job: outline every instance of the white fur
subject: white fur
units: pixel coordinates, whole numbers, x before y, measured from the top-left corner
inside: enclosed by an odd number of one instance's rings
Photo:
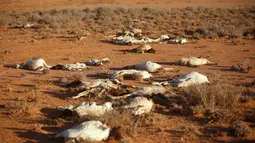
[[[108,125],[103,124],[99,121],[86,121],[88,122],[84,122],[78,125],[64,131],[56,135],[55,134],[55,138],[57,138],[62,137],[66,139],[71,138],[75,139],[76,138],[82,138],[83,140],[90,141],[99,141],[106,140],[109,136],[110,132],[110,128],[106,126]]]
[[[131,69],[129,70],[122,70],[113,72],[111,75],[112,78],[116,79],[120,77],[124,77],[126,75],[137,75],[141,77],[143,79],[147,79],[152,78],[152,75],[146,71],[140,71]]]
[[[149,113],[152,109],[153,105],[153,101],[151,100],[146,99],[148,98],[142,97],[134,97],[136,98],[132,98],[127,105],[122,106],[121,108],[132,109],[134,114],[137,115],[146,114],[144,113]]]
[[[164,94],[166,91],[167,90],[163,87],[159,85],[155,86],[149,87],[143,87],[136,90],[128,94],[121,96],[112,98],[115,99],[126,98],[132,96],[146,96],[144,95],[150,96],[154,94]]]
[[[188,57],[190,58],[181,58],[178,62],[179,64],[184,65],[198,66],[206,64],[214,64],[214,63],[209,61],[209,60],[202,58],[192,57]]]
[[[169,44],[183,44],[188,43],[188,39],[186,38],[180,38],[182,39],[177,40],[179,39],[173,39],[168,41]]]
[[[73,111],[77,113],[79,117],[86,116],[96,116],[98,117],[103,115],[107,112],[113,110],[112,105],[112,103],[111,102],[107,102],[103,104],[99,105],[96,104],[96,102],[86,103],[88,102],[82,102],[81,104],[76,106],[70,105],[62,109],[67,109]]]
[[[42,70],[51,68],[51,66],[47,65],[45,61],[41,58],[37,59],[35,59],[29,60],[19,68],[22,68],[30,70]]]
[[[159,64],[148,61],[149,62],[142,62],[135,65],[135,69],[140,70],[144,70],[150,72],[156,72],[161,68],[161,64],[160,66]]]
[[[63,66],[63,70],[76,71],[83,71],[81,70],[87,69],[87,68],[86,64],[82,63],[75,63],[73,64],[64,64]]]
[[[197,72],[192,72],[190,73],[189,73],[174,80],[170,81],[172,83],[178,86],[179,87],[183,87],[196,84],[211,83],[209,82],[207,77]]]

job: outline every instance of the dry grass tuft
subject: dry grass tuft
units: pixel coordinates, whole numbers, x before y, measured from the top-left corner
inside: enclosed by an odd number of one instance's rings
[[[215,84],[207,85],[196,85],[187,87],[183,89],[183,92],[185,96],[186,106],[188,108],[189,108],[195,112],[199,112],[203,113],[205,117],[211,121],[228,121],[237,120],[238,118],[238,113],[240,113],[236,110],[240,102],[240,98],[241,92],[240,88],[237,87],[232,85],[219,83],[213,83]]]

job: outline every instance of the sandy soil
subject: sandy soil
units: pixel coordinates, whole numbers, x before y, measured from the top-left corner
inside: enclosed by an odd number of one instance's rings
[[[41,57],[50,65],[54,65],[60,63],[69,63],[86,61],[93,58],[101,58],[108,57],[112,63],[99,67],[94,67],[80,73],[85,75],[89,79],[98,72],[112,70],[143,61],[151,61],[160,63],[165,67],[171,67],[175,69],[180,69],[180,73],[171,72],[167,72],[163,74],[155,74],[154,76],[159,79],[164,79],[173,77],[179,74],[184,74],[193,71],[197,71],[208,76],[208,78],[223,78],[235,84],[248,84],[255,80],[255,70],[248,73],[239,73],[228,70],[231,65],[244,61],[248,62],[251,66],[255,67],[255,59],[254,40],[243,40],[235,44],[230,40],[204,40],[196,41],[183,45],[157,44],[150,45],[157,50],[158,54],[137,54],[129,53],[125,54],[120,50],[130,49],[138,46],[125,46],[113,45],[101,42],[107,35],[92,35],[81,41],[69,41],[64,38],[56,38],[31,41],[34,33],[28,30],[12,29],[1,28],[0,35],[0,63],[21,63],[34,57]],[[55,108],[61,106],[82,102],[85,99],[71,100],[66,98],[76,93],[67,93],[65,88],[61,87],[56,84],[62,77],[72,74],[77,74],[76,72],[62,71],[52,71],[44,76],[40,72],[17,69],[10,69],[0,66],[0,142],[4,143],[19,142],[57,142],[49,138],[49,135],[56,133],[67,127],[73,126],[71,124],[63,125],[61,121],[56,120],[57,114]],[[84,1],[78,0],[49,0],[45,1],[41,0],[28,2],[29,0],[3,0],[0,2],[1,10],[10,11],[29,11],[39,9],[44,9],[76,7],[81,8],[103,6],[101,5],[136,7],[181,7],[205,5],[209,7],[234,7],[248,5],[254,5],[254,0],[234,0],[230,2],[227,0],[214,1],[200,0],[191,1],[185,0],[177,1],[169,1],[165,0],[159,1],[152,0],[148,1],[142,0],[125,1],[117,0],[88,0]],[[182,128],[186,126],[194,126],[200,130],[200,123],[196,121],[196,117],[176,114],[167,111],[163,112],[155,111],[150,115],[154,118],[154,123],[142,128],[141,133],[131,140],[135,142],[216,142],[221,141],[226,142],[237,141],[236,138],[228,136],[210,137],[204,132],[199,131],[183,134]],[[180,66],[174,66],[170,63],[187,56],[199,56],[206,57],[219,65],[215,66],[202,66],[199,68],[192,68]],[[18,111],[13,113],[5,113],[3,108],[10,100],[16,100],[27,101],[27,112]],[[217,132],[225,129],[224,125],[220,125],[214,124],[212,129],[209,124],[207,128]],[[255,110],[255,102],[250,102],[241,107],[250,110]],[[254,136],[244,140],[239,140],[246,142],[255,140]],[[141,85],[134,81],[127,81],[127,83]],[[118,142],[113,139],[108,142]]]

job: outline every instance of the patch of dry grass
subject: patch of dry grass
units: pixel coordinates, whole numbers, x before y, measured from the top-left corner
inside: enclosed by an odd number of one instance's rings
[[[191,109],[194,112],[203,113],[205,117],[211,121],[230,121],[237,120],[239,116],[238,111],[238,107],[240,102],[240,98],[242,90],[239,88],[235,86],[228,84],[218,83],[214,83],[210,85],[196,85],[187,87],[183,89],[183,91],[185,98],[186,103],[186,107]]]

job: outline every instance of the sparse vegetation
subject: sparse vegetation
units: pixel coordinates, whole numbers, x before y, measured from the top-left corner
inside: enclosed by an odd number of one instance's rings
[[[153,8],[122,8],[100,7],[91,9],[89,8],[83,10],[79,9],[71,9],[55,10],[55,9],[44,11],[39,10],[31,12],[20,13],[0,12],[0,25],[8,25],[11,27],[18,25],[23,25],[29,23],[34,23],[36,31],[49,31],[52,33],[60,33],[58,32],[72,33],[80,35],[87,32],[86,31],[103,33],[108,31],[125,29],[136,28],[140,28],[147,32],[146,34],[156,34],[152,31],[158,31],[161,33],[166,33],[174,37],[183,36],[194,38],[239,38],[246,37],[250,39],[254,37],[255,7],[225,9],[217,8],[209,8],[200,6],[202,7],[188,7],[184,9],[172,8],[173,9]],[[80,28],[73,28],[78,27]]]
[[[239,88],[232,85],[219,83],[213,83],[215,84],[207,85],[198,85],[190,86],[186,88],[183,89],[187,106],[187,107],[196,112],[200,112],[204,114],[204,117],[210,121],[221,121],[225,120],[230,121],[239,119],[238,118],[238,111],[236,110],[239,104],[240,99],[241,91]]]

